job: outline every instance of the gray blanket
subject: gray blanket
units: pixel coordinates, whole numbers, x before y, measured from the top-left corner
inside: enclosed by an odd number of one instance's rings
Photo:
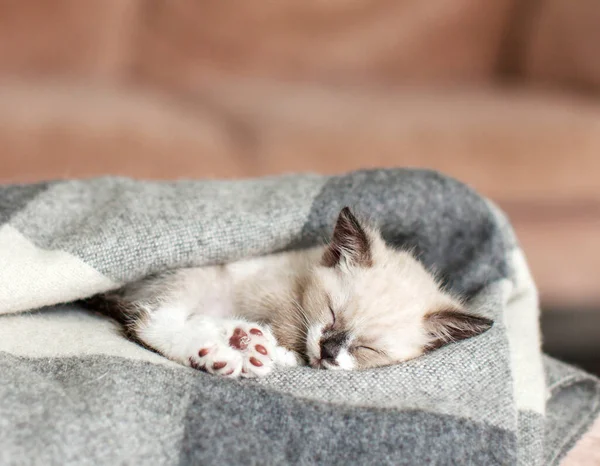
[[[119,177],[0,187],[0,464],[95,464],[269,464],[556,465],[585,429],[599,409],[600,387],[597,378],[541,355],[537,292],[512,230],[500,211],[464,185],[433,172],[417,170],[361,171],[338,177],[306,175],[231,181],[138,182]],[[413,249],[426,266],[436,270],[450,289],[467,296],[469,309],[495,320],[494,328],[479,337],[454,344],[399,366],[356,372],[333,372],[302,368],[280,370],[261,380],[224,380],[175,364],[122,338],[113,322],[68,303],[168,268],[215,263],[315,244],[330,233],[336,214],[345,204],[377,221],[389,243]]]

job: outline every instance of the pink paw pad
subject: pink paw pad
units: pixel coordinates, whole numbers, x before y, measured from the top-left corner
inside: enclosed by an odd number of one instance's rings
[[[215,362],[212,367],[215,370],[219,370],[223,368],[227,365],[227,362]]]
[[[249,362],[253,365],[257,367],[259,367],[263,366],[263,363],[261,361],[254,357],[251,357],[249,360]]]
[[[255,346],[255,350],[259,353],[263,355],[267,355],[268,352],[266,348],[262,345],[259,344]]]
[[[250,340],[247,333],[240,328],[236,328],[233,333],[229,340],[229,346],[239,350],[243,350],[247,349]],[[252,333],[252,329],[250,332]]]
[[[261,336],[263,335],[262,331],[256,328],[252,328],[249,332],[254,335]]]

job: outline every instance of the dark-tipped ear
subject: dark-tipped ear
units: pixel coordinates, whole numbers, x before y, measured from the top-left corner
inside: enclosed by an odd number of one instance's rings
[[[352,213],[348,207],[344,207],[339,214],[334,230],[332,240],[325,252],[322,261],[323,265],[330,267],[335,267],[343,259],[355,265],[366,267],[370,267],[372,263],[371,242],[367,233],[358,220]]]
[[[441,347],[449,343],[456,342],[479,335],[490,329],[493,324],[492,320],[482,317],[466,313],[459,308],[451,307],[444,309],[432,312],[426,315],[425,320],[425,326],[432,338],[431,342],[427,347],[428,350],[433,350]]]

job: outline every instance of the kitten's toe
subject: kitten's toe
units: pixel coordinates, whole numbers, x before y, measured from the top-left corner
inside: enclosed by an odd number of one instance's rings
[[[243,363],[243,367],[240,376],[248,378],[264,376],[271,372],[274,366],[274,362],[269,355],[264,355],[254,352],[249,352]]]
[[[203,347],[198,352],[197,357],[190,357],[190,366],[192,367],[212,374],[231,377],[236,377],[240,375],[243,365],[242,357],[239,352],[229,347],[223,345],[221,346]]]
[[[253,335],[247,350],[244,354],[244,359],[242,373],[242,377],[258,377],[263,376],[271,372],[274,366],[275,347],[262,335]]]

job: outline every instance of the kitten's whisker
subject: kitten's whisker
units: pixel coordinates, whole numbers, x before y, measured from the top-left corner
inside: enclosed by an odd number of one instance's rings
[[[302,318],[300,323],[304,324],[301,328],[301,330],[305,335],[310,324],[309,320],[306,312],[299,302],[295,299],[292,299],[292,303],[298,312],[294,314],[296,318],[297,317],[298,317]]]

